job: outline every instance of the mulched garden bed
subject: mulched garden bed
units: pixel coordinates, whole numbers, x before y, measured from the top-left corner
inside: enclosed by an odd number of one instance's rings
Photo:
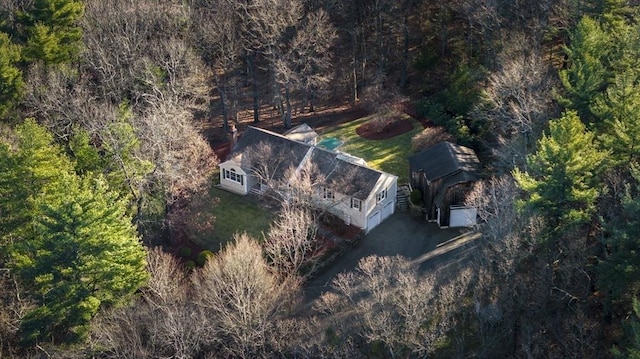
[[[371,122],[364,123],[356,129],[356,133],[363,138],[371,140],[381,140],[391,138],[405,133],[411,131],[414,127],[411,121],[399,117],[395,118],[391,118],[385,121],[384,125],[381,126],[379,123]]]

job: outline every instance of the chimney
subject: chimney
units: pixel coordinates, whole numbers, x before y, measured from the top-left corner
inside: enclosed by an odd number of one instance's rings
[[[238,131],[234,123],[232,121],[229,126],[230,126],[229,132],[230,136],[230,142],[229,146],[230,151],[232,151],[237,141],[238,135]]]

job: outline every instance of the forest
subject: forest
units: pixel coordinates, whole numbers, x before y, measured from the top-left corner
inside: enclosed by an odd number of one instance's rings
[[[634,0],[466,0],[446,1],[402,0],[1,0],[0,9],[0,358],[21,358],[640,358],[640,4]],[[186,232],[200,196],[211,186],[219,161],[212,149],[226,140],[230,127],[263,124],[282,131],[291,127],[299,116],[340,107],[375,113],[398,111],[427,120],[455,141],[477,151],[485,173],[466,200],[478,209],[480,237],[467,260],[425,274],[403,257],[363,257],[355,272],[340,274],[312,307],[303,303],[304,270],[315,234],[315,216],[303,202],[283,203],[264,239],[238,232],[221,251],[205,255],[196,267],[163,249]],[[308,188],[309,174],[300,180],[300,189]],[[197,218],[216,228],[215,218]]]

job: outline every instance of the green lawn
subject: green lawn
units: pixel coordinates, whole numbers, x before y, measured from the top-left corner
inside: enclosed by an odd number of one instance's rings
[[[196,232],[191,234],[191,240],[196,244],[202,247],[213,251],[217,251],[222,248],[228,242],[232,240],[233,236],[236,232],[246,232],[256,239],[262,241],[263,237],[263,233],[267,231],[273,217],[273,214],[264,209],[251,198],[234,194],[212,186],[209,193],[210,200],[208,201],[208,205],[202,206],[196,211],[203,211],[215,217],[212,231],[204,231]],[[216,202],[214,198],[220,198]]]
[[[361,137],[356,133],[356,128],[370,119],[371,115],[363,118],[340,125],[321,134],[320,140],[331,137],[335,137],[341,140],[344,144],[337,149],[363,159],[373,168],[399,176],[399,183],[404,183],[408,182],[409,176],[409,167],[407,158],[412,154],[411,142],[411,138],[423,129],[420,123],[407,116],[405,120],[413,122],[414,126],[413,130],[398,136],[384,140],[368,140]]]
[[[263,233],[267,231],[275,214],[263,208],[251,198],[230,193],[212,186],[208,194],[208,198],[201,198],[197,208],[193,208],[191,213],[198,214],[206,221],[212,217],[216,218],[212,226],[201,226],[196,223],[195,227],[206,229],[188,231],[191,240],[196,244],[204,248],[216,251],[220,249],[233,238],[234,233],[245,231],[258,240],[263,240]],[[414,122],[414,130],[386,140],[368,140],[361,137],[356,133],[356,128],[370,119],[369,116],[333,128],[322,133],[320,139],[335,137],[344,143],[337,150],[362,158],[373,168],[399,176],[399,183],[408,183],[409,169],[407,157],[411,155],[411,138],[422,130],[421,124],[408,116],[405,120]]]

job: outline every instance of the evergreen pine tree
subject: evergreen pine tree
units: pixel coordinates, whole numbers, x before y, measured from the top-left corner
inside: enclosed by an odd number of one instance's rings
[[[82,2],[73,0],[35,0],[31,8],[26,11],[17,14],[25,33],[23,37],[26,41],[24,55],[24,60],[31,61],[41,60],[49,64],[67,62],[77,55],[81,46],[82,30],[78,23],[84,12],[84,6]]]
[[[538,151],[527,158],[528,169],[525,173],[517,169],[513,173],[520,188],[530,195],[523,203],[537,210],[550,222],[551,228],[556,228],[583,223],[589,220],[595,209],[595,202],[599,194],[598,181],[607,153],[599,150],[594,143],[594,135],[586,129],[575,111],[568,111],[559,119],[550,121],[549,131],[538,142]]]
[[[636,166],[631,166],[631,172],[633,179],[632,183],[627,184],[626,192],[622,200],[620,213],[609,220],[606,226],[607,234],[603,240],[608,253],[598,265],[598,286],[602,292],[607,294],[607,304],[628,303],[640,293],[640,196],[639,192],[640,178],[640,169]]]
[[[146,280],[144,251],[130,217],[126,214],[128,198],[109,189],[106,181],[101,177],[86,176],[82,178],[75,174],[73,164],[53,141],[51,134],[32,120],[27,120],[17,128],[14,149],[7,143],[0,144],[0,165],[4,166],[0,174],[0,212],[3,216],[1,229],[3,249],[8,252],[12,269],[22,281],[26,291],[36,305],[21,321],[20,330],[25,343],[44,340],[71,342],[83,339],[87,332],[91,319],[100,307],[120,304],[128,299]]]
[[[560,71],[559,75],[566,94],[558,99],[565,107],[577,111],[579,117],[587,123],[596,123],[596,118],[592,113],[590,108],[594,97],[605,89],[612,75],[609,65],[609,55],[612,49],[611,39],[598,21],[589,17],[584,17],[577,26],[576,30],[570,35],[570,47],[565,48],[568,59],[568,68]]]
[[[0,32],[0,118],[6,114],[9,109],[15,105],[15,101],[20,98],[23,92],[24,85],[21,70],[16,66],[21,57],[21,50],[19,46],[12,43],[9,37],[6,33]]]
[[[147,277],[145,270],[145,253],[130,218],[125,213],[127,204],[109,189],[102,178],[80,180],[71,176],[48,198],[39,197],[35,202],[38,215],[31,224],[31,229],[24,239],[16,243],[12,251],[14,268],[39,306],[26,314],[21,323],[22,339],[28,343],[44,340],[74,342],[84,339],[88,331],[90,322],[101,306],[112,306],[124,302],[144,283]]]
[[[602,94],[597,96],[592,107],[594,114],[601,118],[604,124],[601,131],[603,133],[600,137],[605,148],[611,151],[612,157],[617,164],[627,164],[631,162],[636,163],[640,158],[640,86],[639,79],[635,71],[630,70],[617,76],[614,83]]]

